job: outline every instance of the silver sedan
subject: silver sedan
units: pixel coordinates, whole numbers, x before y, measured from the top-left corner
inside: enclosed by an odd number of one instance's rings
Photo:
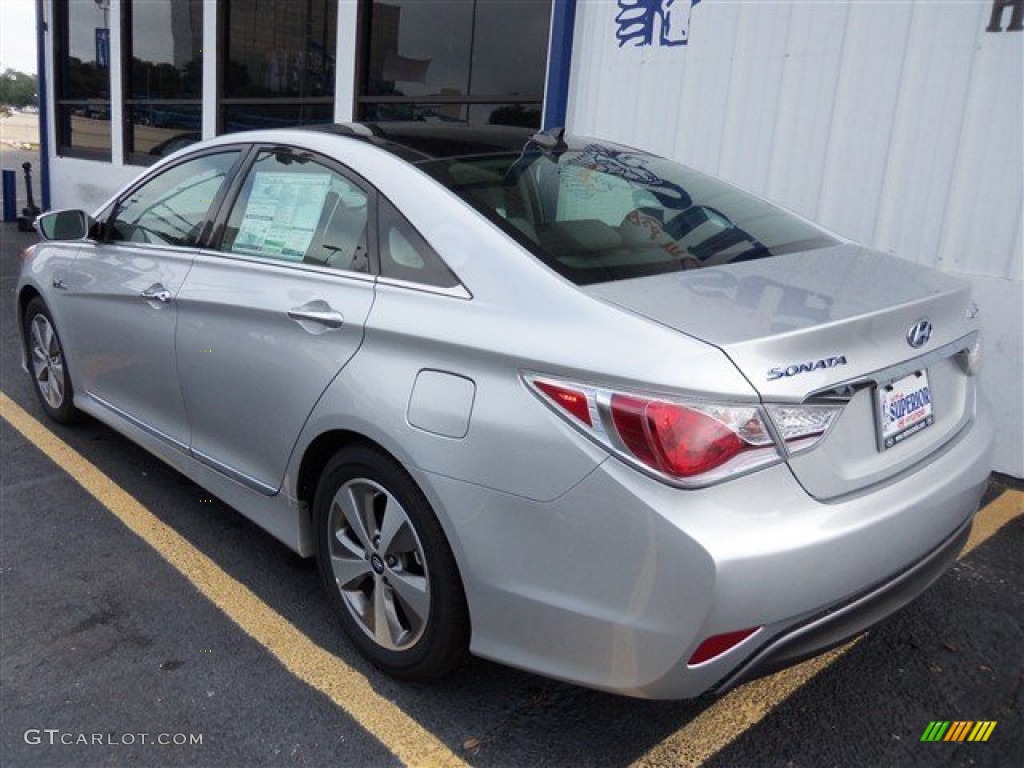
[[[940,576],[963,546],[989,473],[992,427],[977,386],[981,336],[968,285],[947,275],[857,246],[722,182],[642,151],[556,132],[420,124],[337,125],[223,136],[173,153],[94,211],[49,212],[36,223],[44,241],[27,250],[17,290],[26,366],[46,414],[64,424],[84,412],[117,429],[252,519],[301,555],[315,557],[344,631],[358,650],[395,676],[422,681],[448,673],[468,652],[581,685],[642,697],[677,698],[719,691],[832,646],[900,608]]]

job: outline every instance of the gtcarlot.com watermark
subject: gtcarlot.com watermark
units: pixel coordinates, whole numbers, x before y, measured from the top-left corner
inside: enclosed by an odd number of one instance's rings
[[[25,731],[23,736],[25,743],[30,745],[71,746],[198,746],[203,745],[203,733],[150,733],[146,732],[130,733],[89,733],[50,728],[30,728]]]

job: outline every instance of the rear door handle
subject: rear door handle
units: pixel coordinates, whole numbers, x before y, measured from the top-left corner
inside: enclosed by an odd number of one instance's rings
[[[287,313],[290,318],[297,321],[305,328],[312,331],[305,323],[311,323],[328,330],[340,329],[344,323],[343,315],[329,305],[325,300],[315,300],[301,306],[290,309]]]
[[[172,294],[162,284],[156,283],[143,291],[141,294],[142,298],[149,300],[155,300],[165,304],[171,302]]]

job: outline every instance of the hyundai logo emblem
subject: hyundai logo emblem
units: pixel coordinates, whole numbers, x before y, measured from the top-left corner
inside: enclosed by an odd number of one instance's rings
[[[914,348],[919,348],[925,345],[930,339],[933,329],[932,325],[928,319],[922,319],[912,326],[907,333],[906,339],[910,346]]]

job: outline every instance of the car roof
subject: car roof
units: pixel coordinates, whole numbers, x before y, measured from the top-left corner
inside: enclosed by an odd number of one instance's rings
[[[413,164],[460,157],[521,152],[534,133],[533,129],[509,126],[468,125],[441,123],[411,122],[398,122],[376,123],[367,122],[305,126],[301,129],[359,139],[385,150]]]

